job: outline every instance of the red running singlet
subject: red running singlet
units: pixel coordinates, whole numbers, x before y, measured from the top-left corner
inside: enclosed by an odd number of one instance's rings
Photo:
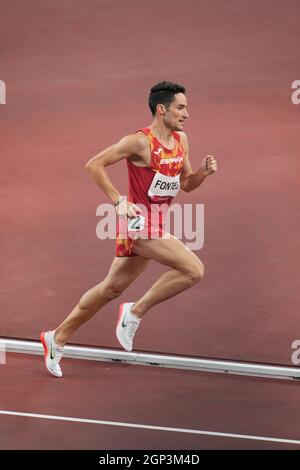
[[[174,131],[173,134],[175,144],[172,150],[168,149],[162,145],[154,135],[150,128],[143,128],[136,132],[143,132],[147,137],[149,142],[151,158],[149,167],[139,167],[127,159],[129,187],[128,201],[138,205],[141,211],[140,216],[132,221],[123,220],[119,219],[118,230],[116,240],[116,256],[120,257],[125,256],[134,256],[132,250],[136,237],[149,238],[158,238],[162,236],[164,232],[164,225],[169,205],[180,189],[180,174],[182,170],[185,152],[184,147],[181,142],[180,134]]]

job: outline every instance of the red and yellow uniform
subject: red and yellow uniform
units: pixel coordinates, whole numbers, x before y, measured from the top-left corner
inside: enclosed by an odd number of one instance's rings
[[[180,138],[180,134],[174,131],[173,134],[175,144],[172,150],[168,149],[161,144],[149,128],[144,128],[136,132],[142,132],[147,136],[150,147],[151,158],[149,167],[140,167],[135,165],[128,158],[127,160],[129,183],[129,190],[128,201],[133,203],[141,208],[141,216],[135,225],[140,227],[138,231],[129,229],[126,220],[120,221],[116,241],[116,256],[134,256],[132,250],[134,243],[136,237],[151,238],[156,238],[161,237],[164,232],[164,225],[168,207],[180,188],[180,174],[182,169],[185,151]]]

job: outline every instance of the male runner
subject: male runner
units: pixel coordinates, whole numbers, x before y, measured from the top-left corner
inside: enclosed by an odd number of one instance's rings
[[[54,330],[40,333],[45,352],[45,363],[49,373],[61,378],[62,374],[59,364],[64,346],[74,331],[87,321],[109,302],[119,296],[144,270],[150,260],[155,260],[169,268],[137,302],[129,302],[121,305],[116,331],[117,338],[124,349],[131,352],[133,338],[144,314],[153,306],[196,284],[204,276],[204,267],[200,259],[179,240],[164,231],[165,211],[160,209],[169,205],[180,188],[189,192],[199,187],[206,178],[217,170],[217,162],[211,154],[204,157],[197,172],[193,172],[189,159],[187,135],[182,132],[185,121],[188,117],[187,104],[184,87],[173,82],[161,82],[151,88],[148,102],[154,119],[151,125],[123,138],[117,143],[107,148],[87,162],[86,167],[96,183],[112,201],[121,220],[126,222],[126,237],[118,231],[116,243],[116,256],[105,279],[83,295],[76,306],[66,319]],[[129,200],[120,194],[109,178],[105,168],[127,158],[129,181]],[[133,236],[127,230],[127,221],[138,220],[141,229]]]

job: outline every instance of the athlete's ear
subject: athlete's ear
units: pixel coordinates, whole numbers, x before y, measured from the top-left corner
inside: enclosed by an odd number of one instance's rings
[[[163,104],[158,104],[156,110],[157,108],[157,111],[158,115],[162,116],[165,115],[166,110]]]

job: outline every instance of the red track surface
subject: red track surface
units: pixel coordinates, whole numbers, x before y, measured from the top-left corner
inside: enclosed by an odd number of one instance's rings
[[[299,78],[299,0],[194,0],[178,1],[50,0],[0,1],[0,78],[7,84],[7,104],[0,107],[0,144],[1,162],[0,191],[1,233],[1,337],[37,339],[41,330],[54,328],[74,306],[83,292],[104,278],[114,255],[114,241],[96,239],[96,206],[107,201],[83,169],[88,158],[125,135],[151,122],[146,100],[150,86],[161,80],[175,80],[187,86],[190,118],[186,128],[190,141],[192,165],[196,170],[204,154],[213,153],[219,162],[219,171],[196,192],[179,195],[177,202],[205,203],[205,247],[198,254],[206,266],[206,276],[201,284],[149,312],[136,338],[136,350],[291,365],[291,343],[299,337],[299,195],[300,107],[291,103],[291,83]],[[152,369],[145,367],[64,362],[68,374],[61,382],[44,376],[36,357],[10,356],[9,366],[0,368],[4,378],[1,409],[130,421],[230,432],[299,438],[298,383]],[[227,448],[263,448],[265,443],[104,428],[1,416],[1,447],[74,448],[79,441],[83,448],[131,448],[132,438],[138,447]],[[122,298],[108,306],[73,336],[72,343],[118,348],[114,332],[119,302],[136,300],[136,292],[143,293],[163,269],[152,264]],[[126,192],[125,163],[111,169],[110,176],[121,192]],[[71,386],[72,404],[68,401]]]
[[[89,419],[227,433],[299,440],[300,432],[299,415],[300,403],[298,383],[281,380],[243,377],[230,375],[205,373],[129,365],[110,364],[76,360],[63,360],[64,377],[60,379],[51,376],[45,371],[42,357],[9,354],[6,367],[1,365],[0,410]],[[0,415],[0,449],[210,449],[300,449],[298,445],[202,435],[193,435],[166,431],[135,429],[105,425],[55,421],[43,419]]]

